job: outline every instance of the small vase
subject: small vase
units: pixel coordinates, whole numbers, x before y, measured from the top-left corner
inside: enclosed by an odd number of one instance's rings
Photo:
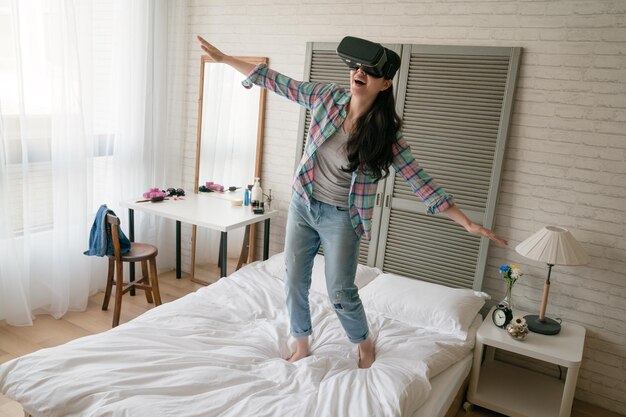
[[[508,284],[507,282],[507,289],[505,297],[503,300],[501,300],[499,304],[507,307],[511,310],[513,310],[512,294],[512,290],[513,284]]]
[[[507,334],[513,338],[517,340],[524,340],[528,333],[528,329],[527,324],[524,318],[520,317],[515,317],[506,327]]]

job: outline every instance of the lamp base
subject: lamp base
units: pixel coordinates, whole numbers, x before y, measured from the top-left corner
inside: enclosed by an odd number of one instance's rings
[[[559,333],[561,329],[561,325],[556,321],[547,317],[543,320],[540,319],[538,315],[527,315],[523,317],[526,321],[529,330],[536,333],[547,335],[555,335]]]

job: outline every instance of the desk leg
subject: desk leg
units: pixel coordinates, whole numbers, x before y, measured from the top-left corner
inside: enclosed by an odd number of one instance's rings
[[[129,240],[134,243],[134,209],[129,209]],[[135,266],[134,262],[130,262],[129,265],[130,281],[133,282],[135,281]],[[130,291],[130,296],[135,296],[135,288],[133,287]]]
[[[180,221],[176,221],[176,278],[179,279],[181,278],[181,223]]]
[[[270,219],[266,219],[264,222],[264,241],[263,256],[263,260],[267,260],[269,256],[269,251],[270,229]]]
[[[239,270],[243,264],[248,262],[249,253],[250,247],[250,225],[246,225],[245,229],[243,242],[241,251],[237,266],[236,265],[236,270]]]
[[[568,367],[561,404],[559,415],[559,417],[568,417],[571,415],[571,411],[576,387],[579,370],[579,366]]]
[[[220,249],[220,277],[227,277],[227,251],[228,253],[227,244],[227,232],[221,232]]]

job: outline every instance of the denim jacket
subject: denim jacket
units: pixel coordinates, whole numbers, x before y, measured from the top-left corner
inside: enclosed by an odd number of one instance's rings
[[[106,214],[111,214],[115,215],[115,213],[106,206],[106,203],[100,206],[91,229],[89,243],[89,249],[83,253],[89,256],[114,256],[113,242],[109,240],[106,230]],[[118,227],[121,254],[125,254],[129,252],[131,248],[131,244],[129,240],[124,234],[119,226]]]

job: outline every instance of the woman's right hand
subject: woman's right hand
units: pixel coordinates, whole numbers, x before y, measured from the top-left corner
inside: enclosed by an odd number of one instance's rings
[[[208,54],[210,58],[217,62],[223,62],[226,55],[200,36],[198,35],[197,37],[200,43],[201,49]]]
[[[218,63],[223,63],[228,65],[232,67],[243,75],[248,76],[255,66],[256,65],[248,62],[225,54],[208,42],[203,38],[201,36],[197,35],[202,50],[213,60]]]

